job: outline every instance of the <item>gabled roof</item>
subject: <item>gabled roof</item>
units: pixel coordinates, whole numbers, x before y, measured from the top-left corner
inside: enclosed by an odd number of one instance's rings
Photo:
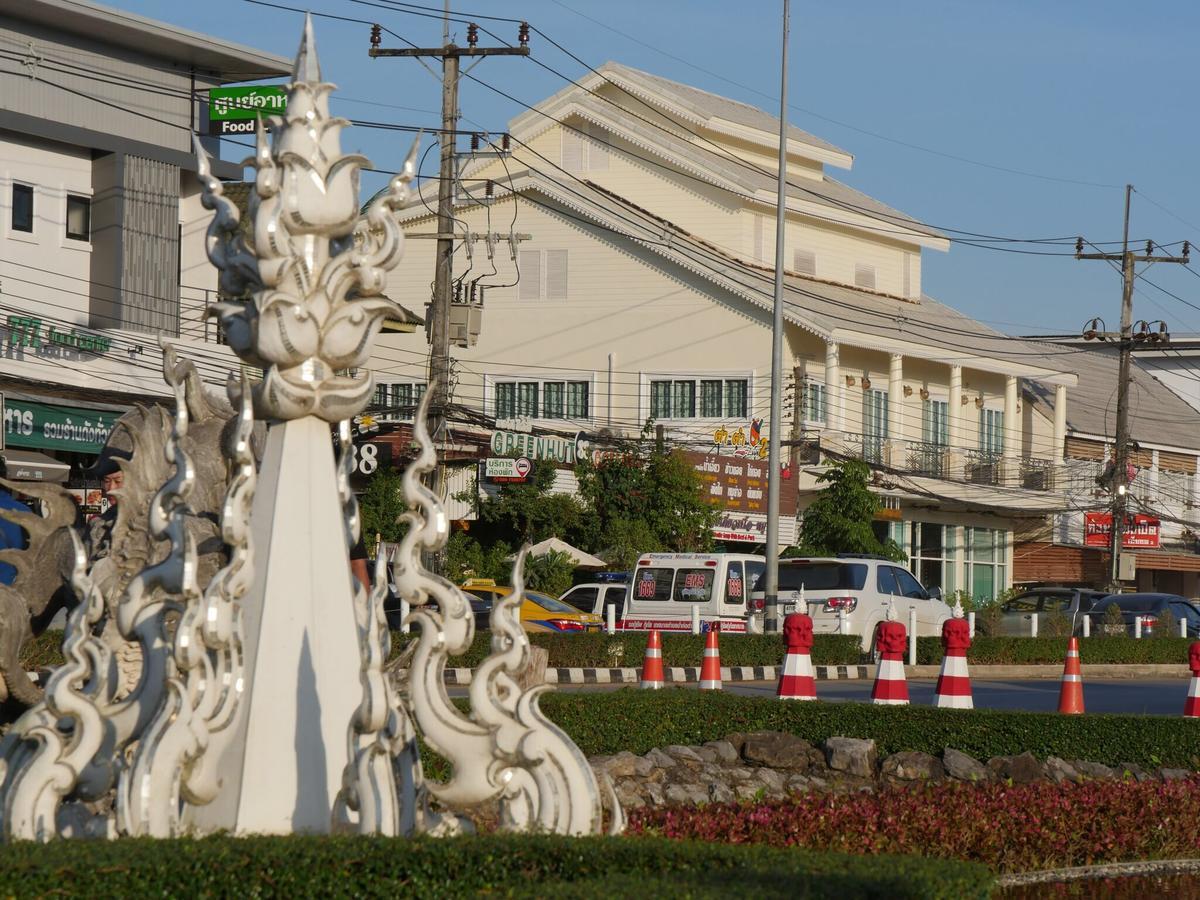
[[[793,324],[827,340],[888,352],[901,344],[911,356],[915,348],[925,359],[1073,386],[1075,378],[1067,366],[1046,365],[1047,358],[1057,361],[1056,347],[1003,334],[931,298],[909,300],[789,273],[785,278],[785,318]],[[738,258],[625,199],[587,181],[568,188],[537,172],[512,172],[513,193],[536,192],[564,210],[574,220],[583,219],[639,245],[671,265],[679,267],[743,299],[762,312],[773,309],[773,270]],[[414,219],[428,218],[428,211]]]
[[[513,132],[524,144],[563,121],[578,129],[584,122],[606,130],[619,140],[633,145],[638,155],[651,157],[670,167],[740,196],[742,200],[775,207],[777,180],[772,172],[759,171],[753,163],[743,163],[692,139],[683,132],[676,136],[645,121],[645,110],[626,110],[598,98],[573,85],[512,121]],[[943,251],[948,241],[940,231],[822,173],[820,179],[798,174],[790,180],[786,191],[790,204],[812,204],[830,211],[823,214],[846,224],[867,228],[873,233],[899,240],[912,240],[920,235],[933,241],[920,241]],[[491,161],[485,158],[465,170],[464,174],[474,172]],[[410,202],[420,202],[416,196]]]
[[[761,131],[777,139],[779,128],[779,118],[757,107],[621,64],[609,60],[596,70],[607,79],[657,105],[674,107],[697,121],[721,130],[716,120],[723,120]],[[788,138],[827,152],[846,157],[848,166],[852,157],[847,152],[827,141],[793,126],[788,127]]]
[[[1135,357],[1132,361],[1129,420],[1131,438],[1147,445],[1200,449],[1200,413],[1140,365]],[[1067,423],[1069,431],[1113,439],[1116,431],[1116,399],[1118,379],[1119,349],[1115,346],[1091,344],[1066,358],[1064,364],[1079,375],[1078,385],[1067,393]],[[1054,392],[1039,385],[1030,385],[1030,392],[1036,405],[1049,417],[1053,416]]]

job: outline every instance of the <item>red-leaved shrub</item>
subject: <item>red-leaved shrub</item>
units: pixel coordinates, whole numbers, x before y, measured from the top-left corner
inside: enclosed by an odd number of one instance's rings
[[[808,793],[773,802],[637,809],[631,812],[629,832],[734,843],[762,843],[858,853],[899,853],[979,861],[1002,873],[1116,861],[1196,856],[1200,851],[1200,778],[1164,782],[1136,781],[1021,785],[944,783],[919,789],[897,789],[849,794]]]

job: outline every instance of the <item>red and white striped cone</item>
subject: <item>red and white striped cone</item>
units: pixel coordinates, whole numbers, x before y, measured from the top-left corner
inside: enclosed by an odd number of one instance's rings
[[[707,635],[700,675],[699,689],[703,691],[708,690],[722,690],[721,669],[718,641],[719,621],[713,621]]]
[[[800,613],[792,613],[785,618],[783,633],[785,648],[785,656],[776,696],[780,699],[816,700],[814,672],[810,653],[813,642],[813,625],[810,616]]]
[[[935,691],[935,707],[973,709],[973,701],[966,656],[966,651],[970,645],[969,623],[958,615],[962,608],[956,606],[956,617],[944,621],[942,631],[942,640],[944,651],[943,661]]]
[[[905,626],[900,622],[888,619],[881,623],[877,635],[876,644],[881,654],[876,677],[872,690],[872,703],[878,705],[908,705],[909,697],[904,668],[903,658],[907,643]]]
[[[649,633],[645,652],[641,684],[642,689],[661,689],[664,685],[664,674],[660,633],[653,628]]]
[[[1184,717],[1195,718],[1200,718],[1200,641],[1193,643],[1189,649],[1189,665],[1191,672],[1191,676],[1188,695],[1185,702]]]

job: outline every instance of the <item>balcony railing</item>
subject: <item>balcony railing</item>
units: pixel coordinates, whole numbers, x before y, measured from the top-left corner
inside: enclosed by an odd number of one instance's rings
[[[224,341],[217,318],[206,317],[205,313],[209,305],[219,299],[215,290],[181,285],[177,334],[180,338],[201,342],[222,344]]]
[[[903,441],[856,433],[822,435],[822,446],[839,454],[901,473],[981,485],[1017,487],[1035,491],[1056,490],[1056,479],[1063,477],[1051,459],[1028,457],[1004,458],[1000,453],[976,449],[954,448],[938,442]],[[1065,486],[1059,482],[1057,490]]]

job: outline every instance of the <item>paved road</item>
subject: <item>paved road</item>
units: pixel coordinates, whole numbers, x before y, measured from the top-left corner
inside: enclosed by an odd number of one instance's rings
[[[1181,716],[1188,689],[1188,679],[1157,680],[1093,679],[1084,684],[1085,709],[1092,713],[1132,713]],[[972,681],[975,708],[1053,712],[1057,710],[1060,683],[1056,680]],[[861,681],[821,681],[817,683],[817,695],[822,700],[836,702],[868,702],[872,684],[870,679]],[[724,689],[735,694],[769,697],[775,696],[775,682],[728,682]],[[936,680],[909,680],[910,698],[913,705],[931,706]],[[557,690],[569,692],[611,690],[623,687],[619,685],[560,685]],[[687,685],[687,689],[696,689],[695,685]]]

